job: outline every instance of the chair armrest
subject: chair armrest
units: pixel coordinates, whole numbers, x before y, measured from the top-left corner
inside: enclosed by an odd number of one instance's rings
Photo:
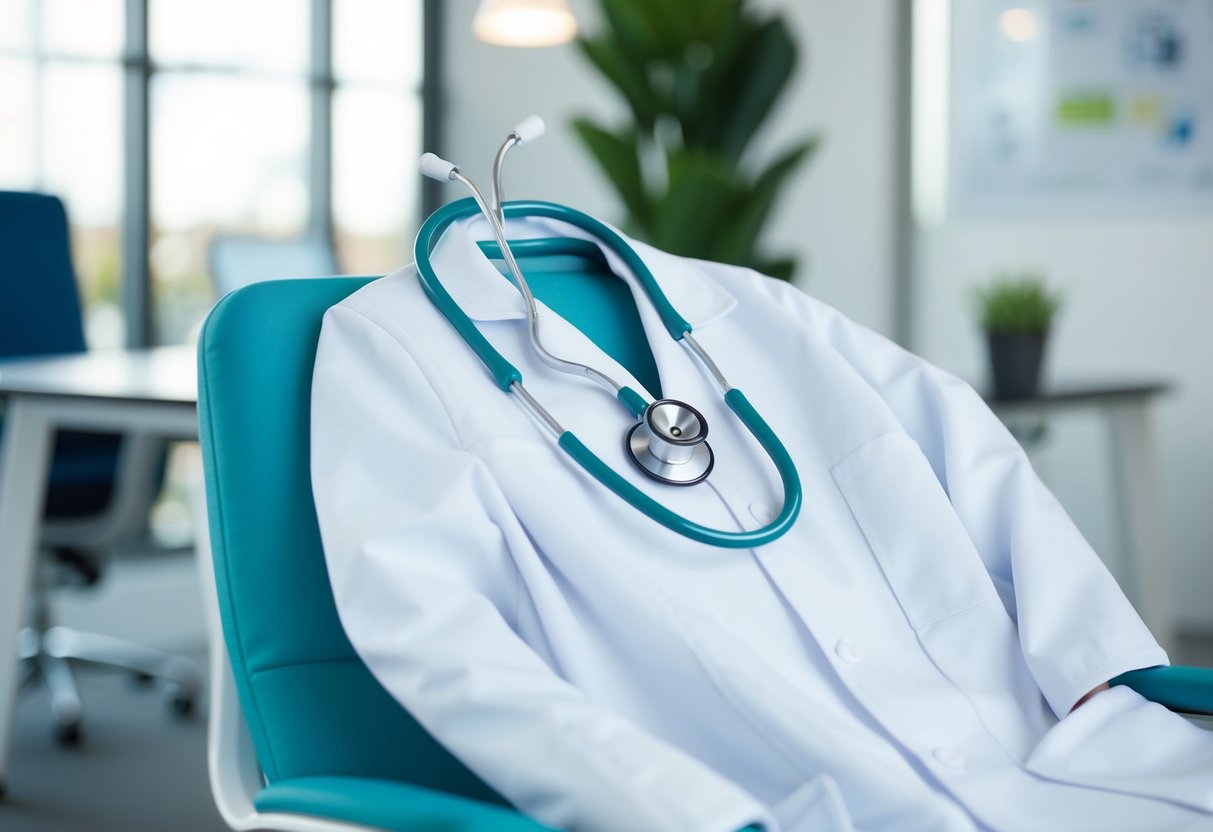
[[[1194,714],[1213,715],[1213,669],[1181,666],[1158,666],[1124,673],[1110,680],[1110,685],[1126,685],[1144,697],[1179,712]]]
[[[356,777],[316,776],[279,781],[262,789],[253,802],[260,813],[283,813],[319,817],[401,832],[551,832],[551,829],[514,810],[400,782]]]

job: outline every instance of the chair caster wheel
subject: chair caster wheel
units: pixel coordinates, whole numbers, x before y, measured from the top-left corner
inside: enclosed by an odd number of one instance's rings
[[[195,698],[193,694],[178,690],[170,689],[166,697],[166,703],[172,716],[179,719],[188,719],[194,714],[195,706]]]
[[[81,744],[82,738],[81,726],[79,722],[74,722],[68,724],[56,725],[54,732],[54,738],[56,743],[63,748],[76,748]]]

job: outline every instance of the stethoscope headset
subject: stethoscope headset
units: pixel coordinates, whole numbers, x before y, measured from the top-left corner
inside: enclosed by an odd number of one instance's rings
[[[782,443],[740,390],[731,386],[702,346],[692,337],[690,324],[675,310],[643,261],[621,236],[595,218],[560,204],[524,200],[503,204],[501,197],[501,169],[508,151],[543,134],[543,121],[534,115],[517,125],[499,148],[493,165],[491,203],[457,166],[428,152],[420,158],[420,173],[435,180],[459,182],[471,192],[473,198],[444,206],[429,217],[417,235],[414,252],[419,278],[426,294],[487,368],[499,388],[517,395],[524,408],[555,437],[558,446],[599,482],[656,522],[690,539],[720,547],[749,549],[777,540],[796,522],[803,497],[796,467]],[[781,476],[784,493],[781,511],[767,526],[751,531],[725,531],[707,527],[676,514],[631,484],[564,428],[524,387],[521,373],[493,347],[443,287],[429,258],[447,227],[478,212],[485,217],[516,287],[525,301],[531,342],[539,358],[552,369],[594,380],[616,398],[634,420],[623,439],[628,457],[649,477],[664,484],[688,486],[704,481],[714,466],[714,454],[707,442],[708,426],[702,414],[687,403],[668,398],[650,402],[630,386],[620,384],[600,370],[553,355],[542,345],[536,301],[505,236],[504,222],[507,217],[539,217],[561,221],[585,231],[618,256],[637,279],[672,338],[684,346],[720,387],[727,405],[761,445]]]

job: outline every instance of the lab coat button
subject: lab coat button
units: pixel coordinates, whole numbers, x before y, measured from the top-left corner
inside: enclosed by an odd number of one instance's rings
[[[772,510],[768,505],[758,502],[750,503],[749,509],[751,514],[756,521],[763,523],[768,523],[772,520],[773,516]]]
[[[835,646],[835,652],[840,659],[850,664],[855,664],[861,661],[862,655],[855,643],[849,639],[840,639]]]
[[[953,749],[945,747],[938,747],[933,750],[933,755],[940,763],[951,768],[962,768],[965,764],[965,760],[962,754]]]

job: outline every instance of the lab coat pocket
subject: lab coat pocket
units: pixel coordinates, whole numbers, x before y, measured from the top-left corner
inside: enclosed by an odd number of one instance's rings
[[[1104,790],[1146,796],[1213,813],[1213,732],[1206,731],[1122,685],[1099,693],[1050,729],[1031,754],[1024,767],[1035,775],[1060,782]]]
[[[828,775],[822,773],[800,786],[771,810],[782,832],[847,832],[854,829],[852,820],[836,782]]]
[[[996,589],[977,551],[931,467],[916,443],[903,433],[887,433],[863,445],[831,469],[831,473],[892,590],[912,626],[920,630],[961,611],[998,598]]]

